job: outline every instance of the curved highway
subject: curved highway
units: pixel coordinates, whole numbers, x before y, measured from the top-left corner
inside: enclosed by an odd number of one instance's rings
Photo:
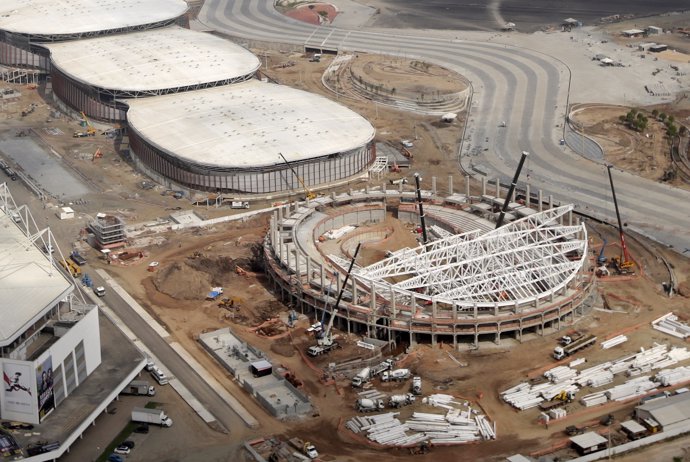
[[[530,152],[523,176],[528,172],[532,186],[554,196],[556,201],[573,202],[580,212],[611,219],[614,212],[608,179],[604,165],[584,159],[558,145],[562,137],[571,76],[568,67],[557,59],[533,50],[493,43],[439,38],[420,35],[401,35],[398,31],[382,32],[340,29],[327,26],[316,27],[287,18],[275,11],[272,2],[265,0],[206,0],[198,19],[208,26],[233,36],[262,41],[295,44],[318,48],[386,54],[423,59],[437,63],[464,75],[472,82],[473,96],[465,138],[459,155],[464,168],[500,177],[502,182],[509,183],[522,151]],[[616,191],[624,221],[635,230],[673,247],[680,252],[690,248],[690,193],[624,173],[615,171]],[[506,121],[506,128],[499,127],[502,121]]]

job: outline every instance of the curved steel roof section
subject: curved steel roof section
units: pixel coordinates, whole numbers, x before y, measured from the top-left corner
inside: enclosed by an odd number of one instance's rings
[[[155,147],[187,163],[217,168],[258,168],[284,165],[280,153],[290,162],[297,162],[350,151],[364,146],[374,138],[375,130],[367,120],[348,108],[321,96],[285,86],[251,80],[242,83],[156,97],[124,100],[130,107],[127,113],[128,125]]]
[[[20,34],[44,36],[68,36],[131,28],[173,20],[183,15],[189,8],[184,0],[3,0],[0,5],[0,30]]]
[[[482,234],[478,231],[457,235],[428,244],[426,248],[404,249],[375,264],[355,270],[353,276],[357,280],[378,286],[383,290],[378,294],[385,297],[385,293],[390,291],[407,292],[417,298],[430,299],[445,303],[482,306],[513,305],[537,300],[562,289],[574,278],[583,265],[587,254],[587,237],[585,225],[571,226],[559,225],[560,218],[574,209],[572,205],[552,209],[517,220],[500,228]]]
[[[52,64],[66,75],[86,85],[116,92],[158,92],[170,89],[196,87],[218,82],[229,83],[251,77],[261,64],[255,55],[238,45],[208,33],[193,31],[176,26],[133,33],[42,45],[50,50]]]

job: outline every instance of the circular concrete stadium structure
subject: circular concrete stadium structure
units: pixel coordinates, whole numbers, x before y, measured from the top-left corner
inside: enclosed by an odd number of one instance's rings
[[[593,278],[587,254],[587,236],[584,224],[573,223],[572,206],[559,207],[539,212],[518,204],[511,204],[510,223],[494,230],[496,200],[488,197],[474,198],[458,195],[443,199],[427,193],[424,199],[440,205],[425,204],[424,210],[430,233],[437,238],[423,247],[393,249],[383,259],[367,266],[355,266],[336,315],[335,326],[345,332],[391,341],[459,344],[463,342],[477,343],[483,340],[498,342],[507,336],[521,341],[525,333],[544,333],[548,328],[560,329],[563,321],[581,314],[581,304],[591,293]],[[379,245],[391,236],[383,222],[390,211],[400,220],[415,226],[419,219],[416,205],[407,203],[412,199],[411,193],[369,191],[317,199],[306,204],[285,207],[274,213],[264,247],[266,267],[274,289],[284,300],[310,316],[322,319],[324,310],[330,315],[343,282],[354,250],[358,243]],[[324,241],[324,233],[355,227],[345,234],[336,232],[335,245]]]
[[[131,149],[138,166],[148,174],[161,182],[194,190],[227,193],[269,194],[293,190],[303,192],[302,181],[309,189],[345,180],[361,173],[374,160],[371,145],[375,131],[368,121],[349,109],[326,98],[288,87],[252,80],[233,85],[144,99],[128,100],[129,110],[127,114]],[[291,165],[285,165],[281,153]]]
[[[182,0],[3,0],[0,6],[0,64],[8,66],[37,68],[45,71],[49,70],[48,55],[35,44],[52,42],[156,28],[174,23],[187,11],[188,5]]]
[[[135,98],[191,91],[215,86],[232,84],[250,79],[261,65],[259,59],[246,49],[213,35],[173,26],[140,32],[42,45],[50,51],[52,84],[55,94],[70,107],[95,119],[111,121],[123,121],[128,107],[123,98]]]

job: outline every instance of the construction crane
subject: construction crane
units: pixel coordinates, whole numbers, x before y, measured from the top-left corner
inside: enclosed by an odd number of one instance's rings
[[[303,180],[297,173],[292,166],[287,160],[282,153],[278,153],[284,162],[289,168],[293,174],[298,180],[305,192],[306,199],[309,200],[316,198],[316,194],[315,194],[308,188]]]
[[[86,126],[86,132],[89,136],[93,136],[96,134],[96,130],[90,123],[90,122],[84,112],[80,112]]]
[[[630,255],[625,242],[625,237],[616,196],[611,170],[614,165],[607,165],[607,169],[610,182],[611,188],[619,230],[621,247],[621,253],[620,258],[612,258],[612,262],[617,271],[622,274],[631,274],[634,270],[635,264]]]
[[[334,322],[342,297],[347,286],[348,281],[356,260],[359,251],[362,243],[358,243],[355,250],[344,280],[333,308],[329,322],[322,336],[317,339],[317,344],[309,347],[307,351],[308,355],[315,357],[329,352],[333,349],[339,347],[338,343],[333,340],[332,330]]]
[[[530,153],[523,151],[519,162],[507,194],[499,216],[496,223],[495,229],[500,228],[503,224],[504,218],[507,210],[522,169],[524,164],[525,160]]]

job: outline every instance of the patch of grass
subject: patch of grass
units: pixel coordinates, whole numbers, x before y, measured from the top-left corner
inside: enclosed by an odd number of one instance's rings
[[[111,442],[105,449],[101,455],[96,459],[96,462],[106,462],[108,457],[120,443],[128,438],[134,430],[138,424],[134,422],[129,422],[123,429]]]

